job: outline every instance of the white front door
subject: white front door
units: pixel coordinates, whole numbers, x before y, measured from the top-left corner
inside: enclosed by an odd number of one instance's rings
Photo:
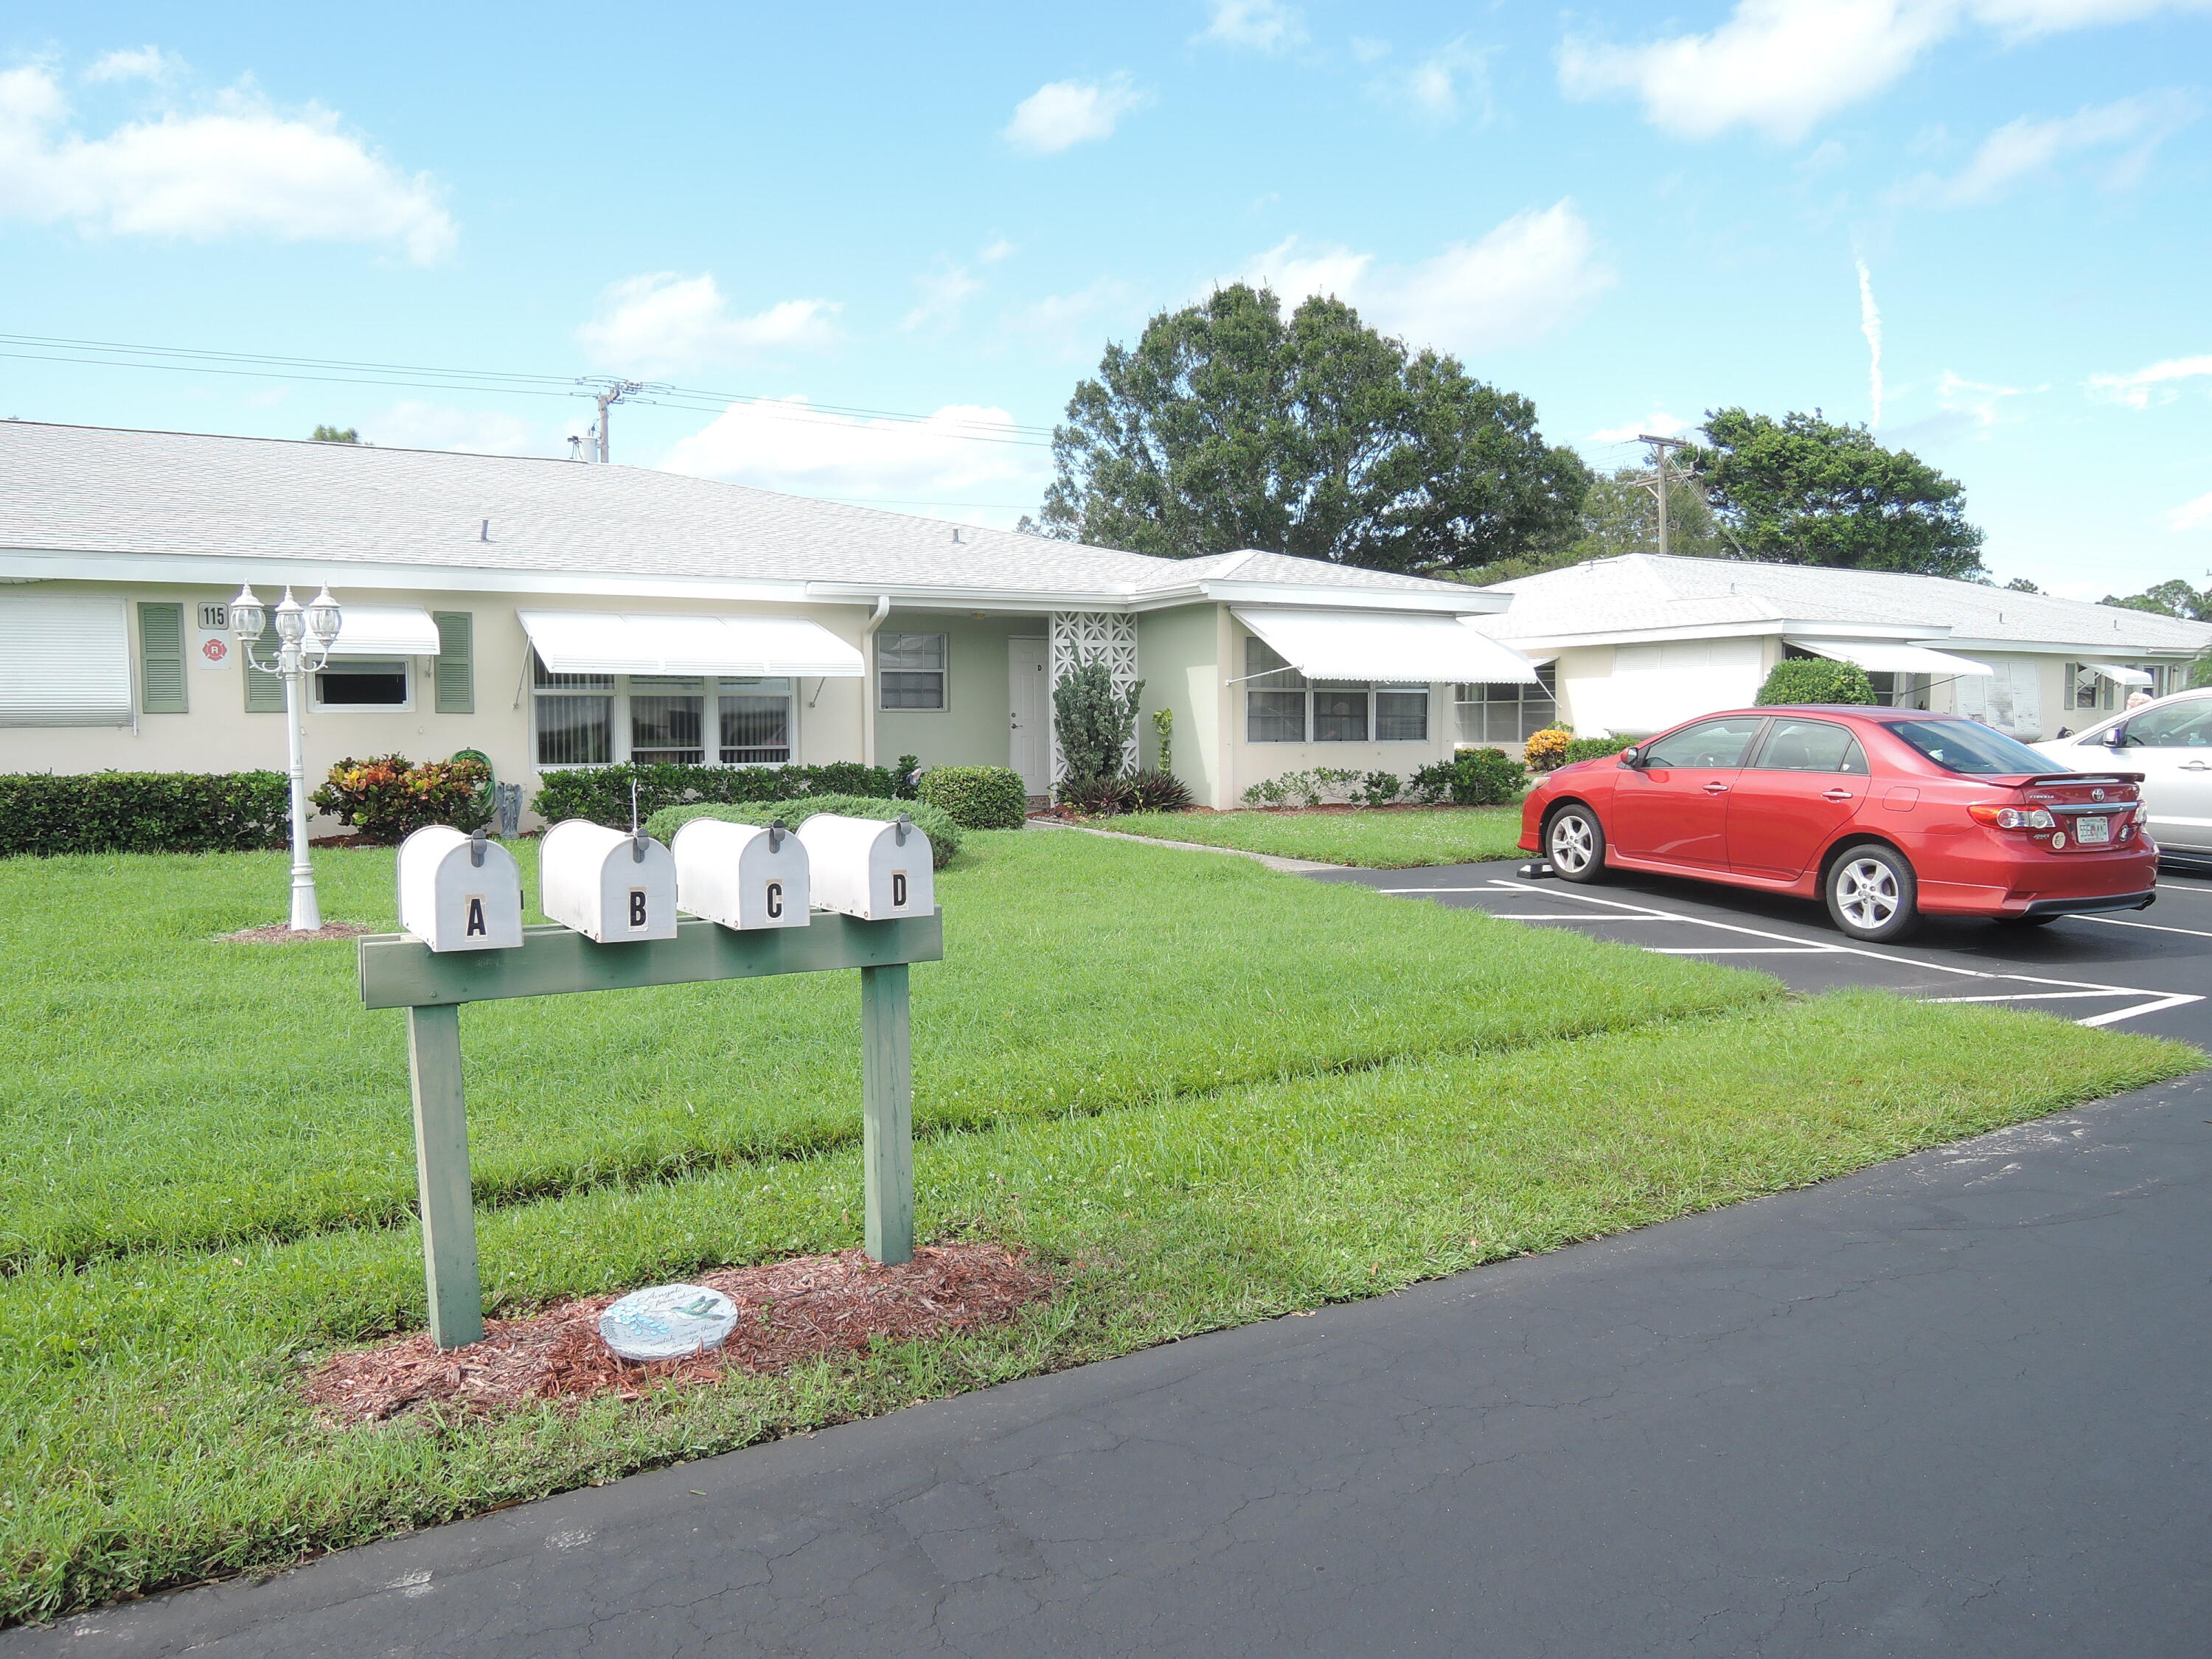
[[[1045,638],[1018,638],[1009,640],[1010,767],[1019,774],[1030,795],[1044,795],[1051,789],[1049,727],[1051,711]]]

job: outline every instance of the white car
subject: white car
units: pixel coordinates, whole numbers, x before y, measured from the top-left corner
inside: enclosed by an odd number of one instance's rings
[[[2183,691],[2100,720],[2076,733],[2030,745],[2053,761],[2055,769],[2081,772],[2118,770],[2144,774],[2142,795],[2148,808],[2148,830],[2162,852],[2194,861],[2212,860],[2212,687]]]

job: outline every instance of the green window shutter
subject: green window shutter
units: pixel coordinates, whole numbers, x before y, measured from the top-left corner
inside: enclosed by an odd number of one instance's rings
[[[473,714],[472,613],[461,612],[436,612],[432,614],[440,637],[440,652],[434,669],[434,709],[441,714]]]
[[[137,607],[140,630],[142,709],[146,714],[180,714],[188,712],[182,605],[178,603],[140,603]]]
[[[282,676],[255,670],[242,652],[240,667],[245,678],[245,706],[247,712],[284,713],[286,707],[285,683]],[[262,633],[251,654],[254,659],[274,666],[281,643],[272,617],[265,623]]]

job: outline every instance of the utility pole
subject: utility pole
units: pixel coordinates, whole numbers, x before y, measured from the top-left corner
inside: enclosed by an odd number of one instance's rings
[[[601,389],[593,395],[599,417],[592,435],[596,453],[592,459],[603,464],[611,462],[610,411],[613,404],[647,390],[646,383],[620,380],[611,380],[597,382]],[[594,384],[587,380],[579,384]]]
[[[1670,472],[1668,461],[1668,451],[1687,447],[1687,441],[1647,434],[1638,434],[1638,441],[1651,447],[1654,471],[1651,477],[1640,481],[1655,493],[1657,503],[1658,553],[1665,557],[1669,552],[1669,534],[1668,486],[1674,479],[1685,476]]]

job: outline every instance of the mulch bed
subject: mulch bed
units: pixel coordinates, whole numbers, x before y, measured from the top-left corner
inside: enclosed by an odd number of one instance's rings
[[[276,945],[356,938],[375,931],[368,925],[341,921],[326,923],[316,930],[294,932],[285,924],[270,924],[246,929],[220,936],[220,942]]]
[[[1006,1321],[1024,1304],[1049,1294],[1053,1280],[1044,1269],[994,1244],[920,1247],[913,1261],[894,1267],[874,1263],[857,1249],[709,1273],[690,1279],[730,1296],[739,1310],[738,1324],[720,1348],[682,1359],[633,1364],[616,1357],[598,1335],[598,1316],[621,1292],[562,1303],[527,1317],[489,1320],[483,1340],[442,1353],[424,1333],[330,1358],[307,1374],[305,1393],[325,1421],[337,1426],[376,1422],[412,1409],[438,1406],[489,1413],[544,1401],[575,1401],[600,1395],[633,1401],[659,1389],[713,1381],[730,1371],[765,1374],[823,1354],[866,1352],[875,1342],[919,1340]]]

